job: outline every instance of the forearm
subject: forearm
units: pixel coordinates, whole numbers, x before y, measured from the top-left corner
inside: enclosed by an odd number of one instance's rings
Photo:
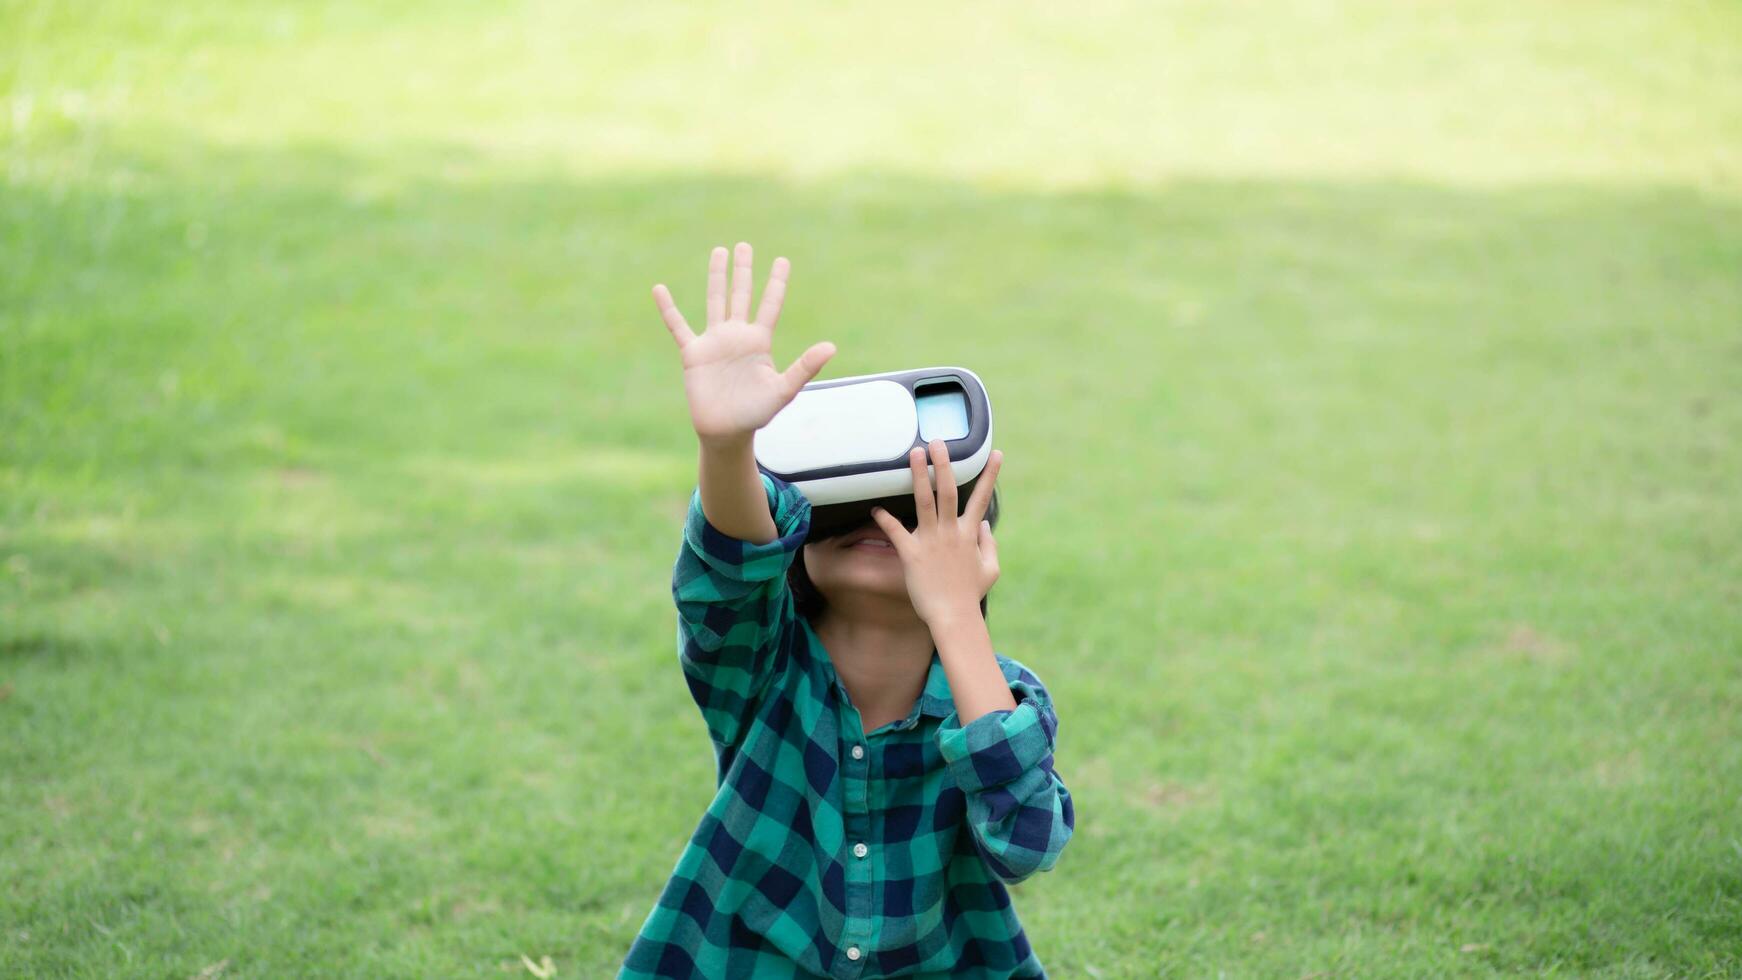
[[[976,603],[932,624],[932,635],[947,676],[960,724],[965,725],[995,710],[1014,710],[1017,705],[995,656],[987,625]]]
[[[768,543],[778,537],[778,529],[770,512],[762,478],[755,462],[752,446],[752,434],[730,439],[702,439],[699,444],[698,481],[703,511],[708,521],[723,534],[757,544]]]
[[[1054,865],[1074,829],[1074,807],[1070,794],[1053,768],[1054,733],[1058,722],[1045,689],[1029,670],[991,656],[1005,703],[989,709],[973,706],[985,687],[967,670],[948,674],[960,719],[948,719],[940,726],[939,747],[942,758],[966,798],[967,816],[990,869],[1002,880],[1014,883]],[[957,652],[967,648],[968,625],[956,625],[941,631]]]

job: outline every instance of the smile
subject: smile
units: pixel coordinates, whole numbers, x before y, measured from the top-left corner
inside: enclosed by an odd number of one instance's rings
[[[888,541],[877,538],[863,538],[848,546],[851,549],[862,549],[894,552],[894,546]]]

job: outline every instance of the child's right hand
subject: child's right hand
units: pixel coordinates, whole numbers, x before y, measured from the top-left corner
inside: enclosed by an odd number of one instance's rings
[[[772,336],[784,299],[790,264],[784,257],[775,260],[754,321],[748,320],[752,286],[752,248],[741,241],[737,246],[728,307],[726,248],[717,246],[710,255],[705,332],[699,337],[691,331],[664,284],[653,286],[653,296],[664,321],[681,351],[685,390],[695,431],[703,443],[747,443],[755,431],[768,423],[816,375],[836,350],[832,342],[812,344],[784,373],[776,369],[771,353]]]

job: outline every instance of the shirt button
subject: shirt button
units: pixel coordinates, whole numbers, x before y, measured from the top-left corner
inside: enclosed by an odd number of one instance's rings
[[[863,858],[867,856],[868,852],[868,848],[865,843],[861,842],[855,844],[853,848],[853,852],[856,857]]]
[[[860,948],[856,945],[847,947],[846,954],[849,960],[856,961],[860,959],[862,954]]]
[[[864,749],[862,745],[854,744],[851,749],[851,754],[853,759],[858,760],[864,758]]]

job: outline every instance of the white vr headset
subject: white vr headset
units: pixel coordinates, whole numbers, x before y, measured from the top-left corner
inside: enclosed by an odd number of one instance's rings
[[[915,526],[916,514],[908,452],[935,439],[944,439],[958,493],[958,514],[963,510],[988,461],[992,446],[992,421],[988,396],[978,376],[963,367],[935,367],[810,382],[770,422],[753,434],[753,451],[759,469],[796,486],[812,504],[809,540],[840,533],[869,520],[872,505],[883,507],[910,529]],[[937,473],[928,461],[928,474],[935,488]]]

